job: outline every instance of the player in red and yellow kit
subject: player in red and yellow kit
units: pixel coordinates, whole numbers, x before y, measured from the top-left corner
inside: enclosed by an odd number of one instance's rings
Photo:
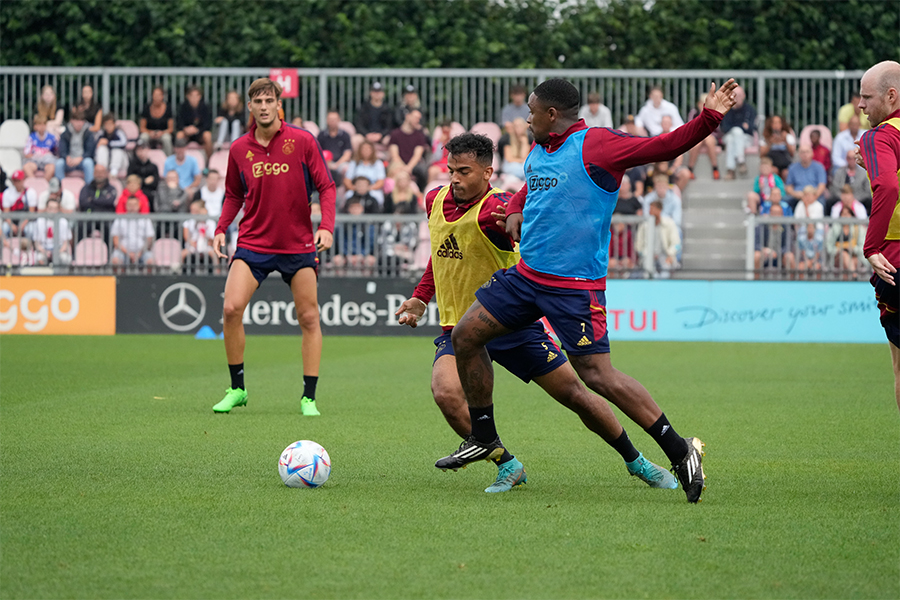
[[[244,383],[244,346],[243,313],[256,289],[272,271],[278,271],[291,289],[302,334],[304,388],[300,409],[305,416],[319,416],[315,401],[322,341],[317,300],[317,252],[329,249],[333,241],[336,189],[316,139],[309,131],[288,125],[279,118],[281,86],[266,77],[253,82],[248,90],[249,109],[255,120],[247,133],[230,146],[224,201],[214,240],[214,250],[222,258],[227,229],[243,206],[244,212],[239,228],[237,249],[232,259],[224,293],[224,337],[232,384],[223,400],[212,407],[216,413],[228,413],[233,407],[246,405],[247,393]],[[322,219],[317,231],[312,228],[310,204],[313,191],[318,191]]]
[[[432,374],[432,390],[435,401],[454,431],[464,440],[457,453],[467,456],[463,463],[452,457],[439,460],[435,467],[455,470],[474,460],[493,460],[498,466],[498,477],[486,492],[504,492],[526,481],[523,465],[503,447],[499,437],[487,448],[471,444],[472,419],[489,418],[468,408],[457,371],[456,359],[450,339],[453,328],[471,304],[477,288],[488,285],[493,274],[516,263],[519,257],[513,240],[496,216],[503,214],[510,194],[491,187],[493,143],[484,136],[468,133],[455,137],[446,144],[451,184],[431,191],[426,197],[431,243],[431,257],[426,272],[411,298],[405,301],[398,310],[399,322],[414,327],[425,312],[427,303],[436,295],[443,332],[435,341],[436,350]],[[490,358],[527,383],[533,380],[555,399],[578,414],[584,423],[620,453],[630,474],[639,477],[653,487],[674,489],[678,485],[671,474],[644,458],[635,448],[608,405],[600,398],[591,394],[581,385],[567,359],[537,321],[529,326],[491,341],[487,346]]]
[[[861,79],[859,106],[873,127],[863,135],[859,142],[858,163],[867,169],[873,196],[872,208],[864,246],[864,254],[874,269],[872,280],[880,312],[880,319],[889,341],[895,378],[895,397],[900,408],[900,311],[900,287],[897,280],[897,269],[900,265],[900,64],[893,61],[884,61],[870,68]]]

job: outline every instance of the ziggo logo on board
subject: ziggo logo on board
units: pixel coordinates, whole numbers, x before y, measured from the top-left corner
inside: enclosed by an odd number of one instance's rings
[[[0,278],[0,333],[21,334],[106,335],[115,334],[116,308],[115,304],[116,286],[114,277],[21,276]]]
[[[29,290],[23,294],[17,306],[15,302],[16,296],[11,290],[0,290],[0,301],[6,301],[11,304],[7,310],[0,310],[0,332],[9,332],[16,326],[20,312],[25,321],[24,328],[31,332],[38,332],[43,330],[49,322],[50,314],[55,319],[61,322],[71,321],[77,317],[80,307],[78,296],[69,290],[60,290],[52,296],[48,306],[46,294],[39,290]],[[32,303],[37,303],[36,310],[32,309]]]

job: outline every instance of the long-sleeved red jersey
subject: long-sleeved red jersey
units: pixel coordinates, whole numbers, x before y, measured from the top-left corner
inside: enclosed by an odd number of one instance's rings
[[[268,254],[298,254],[316,251],[310,213],[311,194],[318,190],[322,219],[319,229],[334,232],[336,188],[316,139],[309,131],[289,125],[282,121],[281,127],[267,146],[262,146],[255,138],[256,123],[252,124],[249,132],[234,142],[230,148],[223,206],[215,233],[225,232],[243,205],[244,215],[239,227],[238,246],[256,252]]]
[[[895,111],[880,125],[866,132],[859,141],[860,149],[870,181],[873,197],[871,214],[864,246],[864,255],[868,257],[879,252],[895,267],[900,267],[900,221],[897,216],[900,187],[898,183],[898,172],[900,168],[900,111]]]

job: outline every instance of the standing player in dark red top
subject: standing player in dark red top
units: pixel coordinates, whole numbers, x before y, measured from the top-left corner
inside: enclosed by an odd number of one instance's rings
[[[883,61],[869,69],[861,79],[859,108],[864,112],[873,128],[866,132],[859,141],[858,162],[867,169],[873,195],[872,208],[863,251],[875,271],[870,283],[874,286],[880,312],[880,320],[889,341],[895,379],[895,397],[900,408],[900,288],[897,284],[897,269],[900,265],[900,64],[893,61]]]
[[[223,400],[212,408],[216,413],[228,413],[233,407],[246,405],[248,396],[244,383],[244,356],[245,340],[243,314],[255,290],[272,271],[278,271],[291,288],[301,331],[304,384],[301,411],[304,416],[318,416],[315,399],[322,344],[317,297],[317,252],[329,249],[333,241],[336,189],[316,139],[310,132],[284,123],[279,117],[281,86],[266,77],[253,82],[248,90],[249,106],[253,119],[249,132],[233,143],[229,153],[225,197],[213,244],[218,257],[225,257],[221,250],[225,246],[226,230],[243,206],[244,216],[239,227],[237,249],[232,259],[224,294],[224,337],[232,383]],[[311,194],[318,190],[323,219],[317,231],[313,232],[310,214]]]

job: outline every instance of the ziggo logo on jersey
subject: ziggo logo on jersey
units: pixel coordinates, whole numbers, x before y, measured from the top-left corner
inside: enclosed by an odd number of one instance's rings
[[[13,329],[18,321],[19,312],[25,318],[24,328],[31,332],[38,332],[44,330],[48,323],[51,314],[56,320],[63,322],[71,321],[78,316],[80,307],[78,296],[74,292],[67,290],[60,290],[51,297],[48,308],[46,301],[46,296],[41,290],[30,290],[24,293],[16,306],[15,301],[15,294],[9,290],[0,290],[0,300],[10,301],[11,305],[7,310],[0,311],[0,332],[7,332]],[[31,310],[34,302],[39,303],[37,310]]]
[[[253,175],[256,179],[265,175],[277,175],[289,172],[289,164],[285,163],[252,163],[252,169]]]

